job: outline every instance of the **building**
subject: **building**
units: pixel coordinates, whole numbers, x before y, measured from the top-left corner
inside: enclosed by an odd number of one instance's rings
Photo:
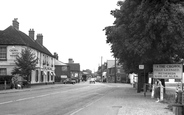
[[[29,35],[27,35],[19,30],[19,23],[16,17],[13,21],[13,24],[4,30],[0,31],[0,75],[11,75],[11,73],[14,67],[16,66],[14,61],[15,61],[17,55],[19,55],[23,49],[27,47],[30,48],[37,58],[38,60],[36,67],[36,70],[32,71],[30,81],[32,84],[43,83],[49,83],[54,82],[54,74],[55,76],[54,69],[54,57],[50,52],[43,44],[43,35],[41,34],[37,34],[37,38],[35,39],[34,40],[35,33],[33,29],[30,29],[29,31]]]
[[[78,63],[74,63],[74,61],[71,57],[70,59],[69,57],[68,62],[69,63],[65,63],[68,65],[70,74],[69,78],[77,78],[78,80],[81,79],[80,76],[80,64]]]
[[[57,58],[55,60],[55,72],[57,80],[55,81],[60,82],[61,82],[67,78],[69,78],[70,74],[69,70],[69,66],[66,64],[58,60],[58,55]]]
[[[107,60],[107,73],[106,74],[107,78],[107,82],[110,83],[123,83],[127,82],[128,77],[123,68],[121,64],[120,66],[118,63],[118,60],[115,64],[115,60]],[[116,63],[116,67],[115,65]]]

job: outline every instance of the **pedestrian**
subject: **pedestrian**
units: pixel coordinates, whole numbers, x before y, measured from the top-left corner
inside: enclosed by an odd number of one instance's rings
[[[155,102],[159,102],[160,100],[160,89],[161,85],[162,85],[160,80],[156,80],[155,87],[155,93],[154,97],[158,100]]]
[[[179,97],[178,99],[179,95],[179,91],[180,93],[182,91],[180,85],[181,84],[177,84],[175,92],[175,103],[179,103]]]

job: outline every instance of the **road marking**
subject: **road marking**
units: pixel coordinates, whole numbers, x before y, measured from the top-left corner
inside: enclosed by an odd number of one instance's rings
[[[98,95],[103,95],[103,96],[94,101],[93,101],[90,103],[89,103],[83,107],[71,113],[70,115],[74,115],[87,107],[91,106],[93,104],[98,101],[106,95],[100,94]],[[97,94],[99,93],[94,93]]]
[[[22,101],[32,99],[36,98],[34,97],[27,97],[29,98],[25,98],[14,100],[17,101]]]
[[[90,86],[86,87],[83,87],[81,88],[68,90],[59,92],[55,92],[43,95],[36,96],[32,97],[23,98],[9,101],[3,102],[0,103],[0,105],[7,104],[15,102],[23,101],[36,98],[44,97],[56,94],[63,93],[75,90],[84,89],[82,88],[87,88]]]
[[[14,101],[6,101],[8,102],[4,102],[0,103],[0,105],[7,104],[8,103],[12,103]]]

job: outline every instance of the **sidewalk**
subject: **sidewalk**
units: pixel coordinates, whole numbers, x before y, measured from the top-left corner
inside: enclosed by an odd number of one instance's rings
[[[16,89],[10,89],[4,90],[0,90],[0,94],[13,93],[24,91],[28,91],[37,90],[49,88],[60,87],[64,85],[67,85],[65,84],[60,83],[57,83],[53,84],[49,84],[45,85],[47,84],[33,85],[35,84],[31,85],[31,87],[30,88]],[[82,82],[78,83],[74,84],[76,85],[85,84]]]
[[[132,88],[128,93],[131,93],[131,97],[130,95],[129,100],[131,99],[131,101],[127,101],[123,100],[125,99],[121,100],[122,105],[124,103],[126,103],[127,106],[122,106],[119,110],[117,115],[174,115],[174,113],[170,110],[168,108],[168,104],[166,103],[159,102],[158,104],[158,101],[157,103],[155,98],[151,98],[151,92],[149,91],[146,92],[146,97],[144,96],[144,92],[138,93],[137,94],[136,89]]]
[[[55,83],[57,84],[49,84],[45,85],[47,84],[39,85],[31,85],[31,87],[29,88],[18,89],[14,89],[0,90],[0,94],[14,93],[18,92],[27,91],[37,90],[41,89],[52,88],[56,87],[60,87],[64,84]]]

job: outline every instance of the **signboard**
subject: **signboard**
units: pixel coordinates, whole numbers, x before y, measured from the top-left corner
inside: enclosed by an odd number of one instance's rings
[[[67,75],[61,75],[61,78],[67,78]]]
[[[182,77],[183,69],[183,65],[181,64],[154,64],[153,67],[153,78],[166,79],[181,79]]]
[[[139,69],[144,69],[144,65],[139,65]]]
[[[13,46],[10,50],[9,48],[10,55],[11,57],[15,57],[19,55],[20,53],[20,51],[14,47]]]

